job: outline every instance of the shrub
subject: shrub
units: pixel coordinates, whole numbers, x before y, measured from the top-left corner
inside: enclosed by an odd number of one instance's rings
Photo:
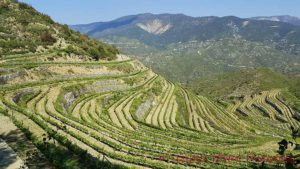
[[[72,54],[70,53],[77,55],[83,55],[86,53],[79,48],[75,47],[71,45],[68,46],[68,47],[62,50],[62,51],[67,53],[68,54]]]
[[[43,20],[50,24],[54,24],[55,23],[51,18],[50,16],[43,14],[42,17]]]
[[[64,36],[67,38],[67,37],[71,36],[72,33],[68,26],[69,25],[62,25],[62,29],[63,35]]]
[[[90,47],[88,50],[88,52],[90,55],[90,57],[91,55],[93,59],[97,60],[101,59],[100,58],[101,53],[95,48],[94,47]]]
[[[9,6],[8,3],[4,2],[0,2],[0,14],[1,14],[9,10]]]
[[[27,26],[29,23],[28,19],[24,17],[25,18],[19,18],[19,22],[23,25]]]
[[[47,26],[41,24],[35,23],[30,23],[29,25],[28,23],[27,30],[28,31],[35,34],[40,34],[44,32],[48,32],[49,34]]]
[[[52,44],[56,42],[56,39],[52,37],[52,35],[48,32],[43,32],[40,36],[41,41],[48,44]]]

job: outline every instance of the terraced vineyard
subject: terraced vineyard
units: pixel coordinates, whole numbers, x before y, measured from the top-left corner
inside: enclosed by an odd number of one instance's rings
[[[300,114],[289,106],[282,94],[288,89],[276,89],[238,98],[236,97],[229,101],[222,101],[216,102],[206,97],[197,95],[180,85],[169,81],[153,72],[138,61],[119,54],[119,50],[114,47],[92,39],[71,30],[67,27],[54,22],[51,18],[38,12],[28,5],[12,0],[5,0],[0,2],[0,112],[10,118],[24,133],[28,139],[49,161],[49,165],[59,168],[236,168],[251,168],[259,166],[262,162],[272,168],[283,167],[285,162],[283,158],[277,155],[277,142],[285,138],[290,139],[290,126],[299,127]]]
[[[2,111],[20,125],[28,130],[41,141],[46,135],[54,139],[48,143],[74,150],[74,145],[78,148],[84,150],[94,158],[127,167],[144,168],[183,168],[187,167],[216,168],[231,168],[246,167],[250,168],[260,163],[247,160],[247,155],[252,154],[264,156],[276,156],[277,142],[284,138],[288,138],[290,125],[299,127],[299,114],[286,105],[281,99],[280,90],[264,91],[256,95],[247,96],[225,106],[216,103],[205,97],[196,95],[178,85],[168,81],[151,71],[136,60],[126,59],[115,61],[51,61],[57,52],[34,55],[3,56],[0,62],[1,72],[1,79],[5,84],[0,85]],[[225,156],[233,156],[241,159],[239,161],[221,158]]]

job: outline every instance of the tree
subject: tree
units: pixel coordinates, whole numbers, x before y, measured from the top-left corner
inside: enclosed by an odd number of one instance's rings
[[[296,148],[295,146],[294,150],[298,150],[299,148],[299,144],[297,144],[296,139],[298,136],[299,138],[299,128],[296,130],[292,125],[290,128],[292,132],[291,135],[294,141],[295,142],[289,141],[285,140],[287,139],[280,140],[282,141],[278,142],[279,148],[277,152],[281,155],[284,155],[286,150],[287,150],[289,142],[292,145],[290,146],[296,145]],[[294,159],[299,158],[299,154],[298,156],[289,155],[291,156],[287,156],[285,160],[286,162],[286,168],[295,168],[295,165],[299,164],[299,161]]]
[[[284,155],[285,152],[288,147],[288,141],[284,139],[282,140],[279,142],[278,141],[279,148],[278,152],[280,155]]]
[[[292,133],[292,137],[296,144],[297,144],[296,139],[298,136],[299,138],[299,133],[298,135],[299,131],[299,127],[297,130],[292,126],[291,127]]]

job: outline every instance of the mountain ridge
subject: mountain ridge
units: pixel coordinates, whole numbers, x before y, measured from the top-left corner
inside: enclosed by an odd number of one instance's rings
[[[200,75],[212,75],[218,72],[225,72],[238,69],[244,67],[259,67],[264,66],[276,69],[286,73],[295,73],[299,72],[300,43],[300,27],[294,25],[289,23],[265,20],[259,20],[248,18],[239,18],[235,16],[218,17],[214,16],[202,17],[191,17],[181,14],[174,15],[170,14],[154,15],[156,14],[143,14],[139,15],[130,15],[130,21],[126,24],[121,24],[115,27],[105,29],[98,31],[96,27],[92,30],[85,32],[90,36],[117,46],[125,53],[137,58],[147,65],[151,67],[159,73],[172,80],[186,83],[186,81],[190,80]],[[153,32],[149,31],[152,25],[158,32]],[[187,67],[179,62],[192,64]],[[128,21],[128,18],[122,16],[122,21]],[[145,29],[140,28],[138,25],[145,25]],[[195,59],[194,63],[190,63],[191,58]],[[110,24],[107,21],[106,26]],[[164,65],[170,65],[168,68]],[[112,22],[119,22],[117,20]],[[203,63],[206,63],[204,67]]]
[[[76,24],[72,24],[68,25],[72,28],[77,26],[87,26],[93,24],[98,24],[105,23],[118,20],[127,18],[128,17],[133,17],[144,16],[149,15],[147,16],[160,15],[180,15],[195,18],[203,18],[214,17],[218,18],[234,16],[235,17],[243,19],[260,20],[276,21],[276,22],[280,21],[281,22],[285,22],[297,25],[299,25],[298,23],[294,23],[290,21],[292,20],[297,21],[295,20],[300,20],[300,18],[295,16],[287,15],[281,15],[267,16],[263,16],[245,17],[240,17],[232,15],[222,16],[212,16],[214,15],[208,16],[191,16],[181,13],[162,13],[158,14],[150,13],[141,13],[139,14],[135,14],[123,16],[118,18],[106,21],[99,21],[87,23],[79,24],[81,23]],[[75,28],[73,29],[77,30]]]
[[[123,17],[109,22],[102,22],[94,23],[92,28],[82,31],[86,25],[69,26],[76,30],[76,29],[88,34],[90,36],[99,39],[109,38],[113,36],[122,36],[131,39],[136,39],[149,45],[152,45],[158,47],[162,47],[175,42],[193,40],[202,40],[217,39],[228,36],[232,36],[236,34],[248,40],[255,41],[274,41],[279,42],[283,40],[287,40],[287,44],[298,43],[298,40],[294,39],[293,36],[299,36],[300,28],[291,24],[283,22],[277,22],[266,20],[258,20],[246,18],[244,19],[233,16],[217,17],[213,16],[203,17],[192,17],[181,14],[160,14],[156,15],[147,13],[147,14],[132,15]],[[142,30],[135,25],[140,24],[146,24],[155,20],[159,20],[161,23],[174,25],[171,29],[158,36]],[[86,26],[90,28],[90,24]]]
[[[264,20],[277,21],[289,23],[297,26],[300,26],[300,18],[298,17],[287,15],[278,15],[276,16],[265,16],[251,17],[250,19],[260,20]]]

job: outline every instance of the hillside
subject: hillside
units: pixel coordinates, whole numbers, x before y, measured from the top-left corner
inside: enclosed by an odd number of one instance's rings
[[[287,73],[299,73],[300,48],[299,44],[300,34],[300,27],[285,22],[264,20],[244,19],[232,16],[222,17],[191,17],[180,14],[161,14],[159,15],[147,14],[136,15],[123,17],[110,22],[103,22],[84,25],[70,26],[74,29],[87,34],[92,37],[106,41],[119,47],[122,52],[137,58],[155,71],[174,81],[185,83],[199,76],[205,77],[218,74],[246,68],[261,67],[269,67]]]
[[[199,95],[203,95],[213,99],[223,104],[227,102],[238,101],[246,96],[254,96],[258,94],[262,91],[268,91],[274,89],[279,88],[283,89],[282,94],[282,99],[291,107],[296,111],[300,112],[300,94],[299,90],[300,82],[300,78],[297,76],[287,76],[273,70],[265,68],[258,68],[256,69],[246,69],[241,71],[237,71],[203,79],[203,78],[198,79],[187,85],[187,87],[191,89]]]
[[[271,89],[263,89],[254,95],[245,95],[243,99],[225,104],[215,101],[207,96],[196,94],[180,85],[167,80],[154,72],[135,59],[131,59],[123,55],[116,55],[116,60],[105,53],[90,56],[81,46],[85,45],[112,48],[117,54],[117,50],[110,46],[90,39],[85,36],[71,31],[71,36],[86,37],[85,41],[78,42],[63,38],[66,42],[83,53],[69,53],[61,48],[52,48],[47,45],[49,50],[32,53],[26,50],[26,44],[19,55],[4,53],[0,59],[0,114],[0,119],[3,115],[11,118],[5,122],[13,124],[23,131],[27,138],[49,162],[54,168],[153,168],[257,168],[263,165],[272,168],[284,168],[287,159],[278,157],[278,142],[284,138],[291,139],[289,126],[300,127],[299,111],[292,107],[291,103],[297,103],[298,99],[293,92],[289,96],[295,100],[284,100],[289,89],[279,85]],[[35,16],[44,16],[37,18],[36,22],[45,23],[48,18],[26,5],[11,1],[5,1],[9,8],[3,14],[12,19],[17,10],[18,15],[26,15],[28,7]],[[29,167],[40,168],[30,163],[37,157],[36,153],[26,153],[26,149],[20,153],[21,144],[10,144],[12,148]],[[63,26],[56,23],[48,25],[50,30],[60,30]],[[30,34],[30,31],[16,34],[12,30],[6,34],[11,34],[20,39],[23,34]],[[35,22],[30,16],[25,18],[29,25]],[[168,26],[163,29],[150,29],[156,33],[163,32]],[[3,46],[2,51],[10,51],[10,47]],[[290,148],[287,153],[297,154]],[[56,39],[58,34],[54,33],[50,35]],[[100,60],[92,59],[99,55]],[[21,9],[20,6],[26,6],[26,10]],[[7,27],[8,22],[0,26]],[[39,36],[33,37],[33,43]],[[14,24],[21,24],[16,20]],[[3,137],[4,142],[9,142]]]
[[[9,0],[2,0],[0,3],[0,56],[6,55],[27,54],[35,54],[55,51],[59,51],[68,55],[72,54],[77,56],[78,58],[87,59],[115,59],[118,53],[117,49],[109,45],[96,41],[69,29],[67,25],[60,25],[56,23],[48,16],[39,13],[30,6],[23,3],[13,3]]]
[[[266,68],[258,68],[254,69],[247,69],[241,70],[206,78],[202,78],[198,79],[187,85],[189,88],[193,89],[195,93],[206,96],[212,98],[216,100],[224,99],[224,100],[235,97],[240,97],[246,95],[251,95],[259,93],[260,91],[264,91],[271,90],[275,88],[279,88],[284,89],[294,96],[300,99],[300,93],[298,89],[300,85],[300,80],[299,76],[287,76],[276,71]],[[300,104],[299,107],[294,107],[300,111]]]

